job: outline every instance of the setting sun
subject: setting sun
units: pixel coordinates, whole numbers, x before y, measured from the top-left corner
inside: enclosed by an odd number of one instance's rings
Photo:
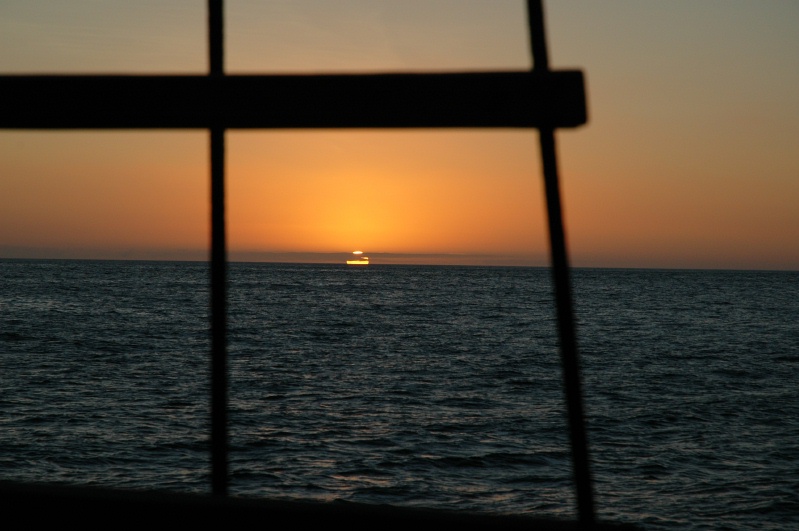
[[[363,255],[363,251],[355,251],[352,253],[355,257],[345,262],[349,265],[369,265],[369,258]]]
[[[347,131],[343,132],[233,132],[229,134],[229,222],[231,251],[264,251],[333,253],[354,244],[381,253],[410,254],[498,254],[522,257],[533,265],[535,256],[545,256],[544,221],[533,134],[528,132],[418,131]],[[485,149],[491,145],[499,151]]]

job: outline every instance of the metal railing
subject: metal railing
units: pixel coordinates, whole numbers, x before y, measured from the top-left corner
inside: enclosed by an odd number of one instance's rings
[[[224,74],[223,0],[208,0],[209,73],[205,76],[128,76],[12,75],[0,76],[0,99],[11,103],[0,114],[0,129],[129,129],[204,128],[210,132],[211,200],[211,327],[212,331],[211,446],[212,493],[223,497],[228,493],[227,344],[225,202],[225,131],[229,128],[523,128],[539,130],[549,227],[555,297],[579,519],[582,524],[594,524],[594,506],[569,277],[569,269],[561,212],[554,129],[579,126],[587,122],[583,76],[580,71],[550,71],[541,0],[527,0],[533,67],[531,71],[433,74],[289,75],[234,76]]]

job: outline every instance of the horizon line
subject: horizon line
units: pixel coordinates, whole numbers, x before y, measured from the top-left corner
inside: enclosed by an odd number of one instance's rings
[[[58,260],[168,262],[210,262],[210,253],[206,250],[175,249],[171,250],[153,250],[63,249],[8,246],[0,246],[0,260]],[[394,265],[488,267],[508,267],[551,268],[549,256],[502,254],[460,253],[409,253],[369,252],[369,257],[378,257],[385,261],[372,262],[369,266],[389,266]],[[351,257],[353,251],[326,252],[273,251],[229,251],[227,263],[266,263],[298,265],[346,265],[346,259]],[[600,260],[593,264],[582,261],[570,265],[571,269],[695,271],[762,271],[799,272],[799,267],[770,265],[756,266],[749,264],[668,264],[604,263]]]

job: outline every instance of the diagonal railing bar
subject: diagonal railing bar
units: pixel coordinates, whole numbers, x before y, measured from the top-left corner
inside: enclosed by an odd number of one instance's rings
[[[593,491],[582,394],[582,389],[573,310],[569,267],[562,216],[555,137],[553,124],[545,124],[539,128],[539,136],[548,216],[553,280],[556,304],[562,368],[569,423],[573,473],[577,498],[577,508],[580,521],[588,525],[593,525],[595,518]],[[534,71],[543,73],[549,71],[549,66],[542,0],[528,0],[528,11]]]
[[[224,4],[223,0],[208,0],[207,10],[208,20],[208,41],[209,63],[209,75],[214,76],[224,76]]]

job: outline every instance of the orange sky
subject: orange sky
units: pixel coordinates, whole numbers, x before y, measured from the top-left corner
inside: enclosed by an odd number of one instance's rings
[[[558,133],[568,240],[575,266],[799,269],[799,104],[795,95],[799,80],[799,6],[783,2],[574,2],[547,2],[552,66],[586,71],[589,97],[589,125]],[[346,253],[357,248],[390,261],[391,255],[413,254],[411,261],[546,265],[547,245],[536,132],[509,130],[457,131],[228,131],[228,231],[232,259],[310,257],[275,253]],[[208,138],[204,131],[156,132],[40,132],[0,131],[0,257],[205,258],[208,244]],[[530,68],[521,2],[342,2],[333,10],[327,2],[257,3],[228,0],[226,65],[230,73]],[[55,2],[5,2],[0,8],[0,71],[5,72],[204,72],[204,14],[198,2],[103,2],[74,1],[70,10]],[[449,253],[449,258],[417,256]]]
[[[253,133],[230,133],[230,204],[231,246],[238,248],[333,252],[352,248],[398,253],[518,254],[540,247],[541,198],[534,178],[536,167],[534,136],[525,132],[442,132],[408,131],[380,132],[323,132]],[[489,156],[483,148],[486,144],[496,145]]]

